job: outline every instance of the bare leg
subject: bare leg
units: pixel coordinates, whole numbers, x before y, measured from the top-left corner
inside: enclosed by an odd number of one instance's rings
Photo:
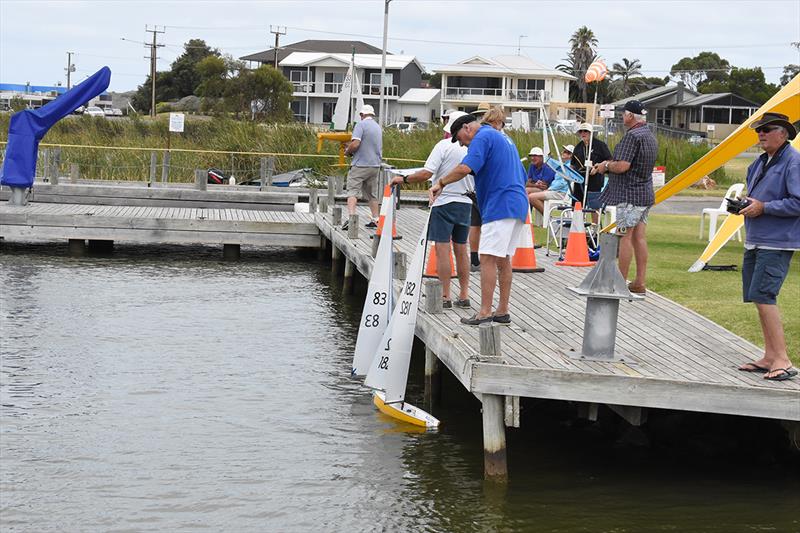
[[[372,217],[372,219],[377,221],[379,218],[379,205],[376,199],[371,199],[368,203],[371,211]]]
[[[358,199],[354,196],[352,196],[347,198],[347,204],[348,212],[351,216],[352,215],[356,214],[356,208]]]
[[[512,270],[511,260],[509,256],[502,258],[498,258],[499,284],[499,303],[495,313],[499,315],[509,314],[509,308],[508,310],[513,275]]]
[[[772,370],[791,367],[792,365],[788,355],[780,311],[777,305],[755,303],[757,309],[764,337],[765,349],[765,354],[762,359],[755,362],[760,366],[766,367]],[[764,375],[766,377],[772,377],[780,373],[771,371]]]
[[[466,300],[469,295],[469,280],[470,268],[467,244],[463,244],[453,243],[454,252],[459,283],[459,299]]]
[[[498,257],[486,254],[480,254],[481,268],[481,306],[477,316],[480,318],[486,318],[492,314],[492,310],[493,296],[497,280],[498,271]]]
[[[437,257],[437,265],[436,263],[438,277],[442,284],[442,294],[444,299],[447,300],[451,299],[450,294],[451,277],[450,256],[450,242],[444,243],[436,242],[435,246]]]
[[[648,250],[646,238],[646,223],[640,223],[633,228],[632,245],[636,263],[636,276],[633,283],[638,287],[645,287],[646,274],[648,257]]]
[[[529,203],[540,213],[543,214],[544,207],[545,193],[543,192],[535,192],[528,194]]]
[[[623,278],[627,280],[630,265],[633,255],[633,246],[632,241],[634,228],[628,228],[625,234],[623,234],[619,244],[618,261],[618,266]]]
[[[481,230],[481,226],[470,226],[469,235],[469,243],[470,251],[473,252],[478,253],[479,249]]]

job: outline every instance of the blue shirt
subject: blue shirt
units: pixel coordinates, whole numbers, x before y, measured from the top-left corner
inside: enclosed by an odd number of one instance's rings
[[[380,125],[372,118],[369,116],[356,124],[352,136],[352,140],[360,140],[360,144],[353,156],[351,165],[359,167],[380,167],[382,160],[382,131]]]
[[[525,171],[519,159],[519,153],[512,140],[490,126],[484,125],[477,132],[468,147],[468,152],[462,163],[470,168],[475,177],[475,187],[480,212],[483,223],[509,218],[514,218],[526,221],[529,211],[529,206],[525,189]]]
[[[527,179],[532,182],[535,182],[540,180],[546,183],[549,187],[551,183],[556,176],[555,172],[553,170],[543,163],[540,169],[536,169],[535,165],[531,163],[528,169],[527,175]]]

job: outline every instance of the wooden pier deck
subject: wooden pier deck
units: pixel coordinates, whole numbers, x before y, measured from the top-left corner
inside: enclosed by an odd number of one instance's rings
[[[617,354],[624,356],[624,362],[591,362],[570,357],[581,350],[585,301],[565,289],[579,285],[588,272],[588,268],[558,267],[538,249],[537,264],[546,269],[543,273],[514,273],[510,308],[513,324],[502,329],[502,354],[500,358],[479,356],[478,328],[461,325],[459,319],[476,311],[480,300],[479,275],[473,274],[470,281],[470,295],[474,310],[454,309],[435,314],[424,312],[424,299],[418,316],[416,334],[466,388],[476,396],[489,395],[554,399],[607,405],[635,423],[644,408],[670,409],[800,421],[800,381],[766,382],[761,375],[738,371],[736,367],[744,361],[759,359],[762,350],[731,332],[686,308],[652,292],[641,302],[621,301],[617,339]],[[350,239],[340,228],[332,226],[331,215],[316,214],[316,222],[322,232],[365,277],[369,277],[372,266],[370,231],[360,226],[358,239]],[[428,210],[404,207],[397,211],[397,233],[411,237],[395,241],[396,250],[405,252],[410,260],[415,239],[420,233]],[[367,219],[366,209],[360,211],[362,221]]]
[[[221,209],[217,208],[99,205],[32,203],[22,207],[1,203],[0,208],[0,237],[8,239],[23,239],[122,241],[144,243],[250,245],[266,246],[319,247],[321,239],[312,214],[246,209]]]

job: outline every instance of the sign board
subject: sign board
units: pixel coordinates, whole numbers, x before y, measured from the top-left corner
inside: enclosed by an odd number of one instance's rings
[[[184,128],[185,116],[183,113],[170,113],[169,120],[169,132],[176,132],[180,133],[184,132]]]
[[[600,118],[614,118],[615,112],[615,106],[612,104],[604,104],[600,106]]]
[[[653,185],[655,187],[661,187],[665,185],[666,167],[664,166],[655,166],[652,173]]]
[[[715,125],[713,124],[708,124],[707,127],[707,131],[710,132],[714,132],[715,130]]]

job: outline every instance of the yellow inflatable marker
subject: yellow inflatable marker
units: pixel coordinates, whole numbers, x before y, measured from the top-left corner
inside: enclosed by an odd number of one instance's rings
[[[778,92],[755,113],[718,145],[667,183],[655,193],[655,204],[658,204],[690,186],[706,175],[712,172],[743,151],[757,143],[758,139],[756,132],[748,126],[767,112],[775,112],[787,115],[790,122],[800,121],[800,73]],[[601,231],[608,232],[615,228],[617,224],[611,224]]]
[[[689,268],[688,272],[697,272],[702,270],[711,259],[732,237],[740,228],[744,226],[744,217],[740,215],[729,215],[720,227],[698,260]],[[797,136],[790,144],[795,148],[800,150],[800,136]]]

